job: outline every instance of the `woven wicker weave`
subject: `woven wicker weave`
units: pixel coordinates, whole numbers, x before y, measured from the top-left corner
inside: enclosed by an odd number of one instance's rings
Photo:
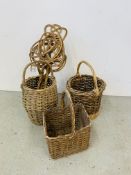
[[[74,103],[78,103],[78,102],[83,104],[86,110],[89,115],[90,119],[94,119],[98,116],[101,102],[101,99],[103,91],[104,90],[106,85],[104,81],[96,76],[95,72],[91,65],[88,63],[84,61],[81,61],[78,65],[77,69],[77,73],[75,76],[70,78],[67,82],[67,88],[69,91],[71,95],[73,102]],[[86,64],[91,70],[93,75],[94,76],[88,75],[80,75],[79,70],[82,63]]]
[[[65,93],[62,94],[61,104],[56,107],[49,110],[44,114],[44,120],[43,118],[44,123],[44,127],[49,150],[49,152],[52,158],[55,159],[75,153],[79,152],[88,148],[90,135],[90,121],[86,112],[83,105],[81,104],[76,104],[74,107],[68,90],[66,93],[70,102],[71,103],[65,105],[64,101],[64,97]]]
[[[43,124],[43,112],[44,112],[48,109],[55,106],[57,103],[57,90],[56,81],[54,76],[50,65],[46,62],[41,61],[37,61],[35,62],[29,63],[25,68],[23,74],[23,81],[21,87],[22,88],[23,102],[25,108],[27,112],[29,117],[34,124],[41,125]],[[27,79],[25,79],[26,70],[29,69],[27,68],[33,65],[38,67],[37,68],[39,72],[39,76],[34,77],[30,77]],[[46,75],[43,76],[42,72],[44,71],[39,68],[43,66],[44,68],[45,66],[47,70],[50,69],[51,73],[51,77],[50,75],[49,77],[47,72]]]

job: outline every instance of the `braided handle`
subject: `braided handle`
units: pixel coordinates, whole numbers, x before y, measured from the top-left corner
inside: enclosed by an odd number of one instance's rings
[[[83,64],[84,63],[85,64],[89,67],[93,75],[94,87],[95,89],[94,90],[98,96],[99,92],[99,91],[97,83],[97,79],[96,74],[93,68],[89,63],[85,61],[81,61],[78,65],[77,70],[77,74],[76,75],[80,76],[79,70],[82,63]]]
[[[63,109],[65,106],[64,97],[65,99],[65,94],[66,94],[70,102],[71,118],[72,120],[72,133],[76,132],[75,131],[75,113],[72,100],[70,94],[68,90],[65,90],[62,94],[61,101],[61,105]]]
[[[26,72],[28,68],[29,67],[35,65],[37,68],[40,75],[41,77],[43,75],[43,71],[45,67],[45,63],[47,66],[46,70],[47,68],[46,80],[47,78],[47,77],[49,74],[49,68],[51,72],[51,77],[54,77],[53,72],[53,71],[50,64],[48,62],[44,61],[33,61],[35,62],[28,63],[25,67],[23,73],[23,79],[22,83],[24,84],[25,82],[25,78]],[[38,64],[42,64],[43,66],[41,71],[40,68]]]

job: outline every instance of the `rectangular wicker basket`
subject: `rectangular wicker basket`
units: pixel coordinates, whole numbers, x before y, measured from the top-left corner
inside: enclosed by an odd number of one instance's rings
[[[50,155],[54,159],[69,155],[73,153],[75,153],[79,152],[88,148],[90,135],[90,120],[84,107],[82,104],[76,104],[74,107],[70,96],[69,91],[65,91],[62,95],[61,101],[61,105],[59,105],[47,111],[44,115],[44,120],[43,118],[44,123],[44,127],[47,141]],[[65,93],[68,97],[68,101],[71,103],[65,105],[64,99]]]

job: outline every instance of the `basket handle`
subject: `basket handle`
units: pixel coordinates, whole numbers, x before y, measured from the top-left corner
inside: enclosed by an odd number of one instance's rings
[[[72,132],[74,135],[75,131],[75,113],[73,104],[70,94],[68,90],[65,90],[62,94],[61,101],[61,105],[63,109],[65,107],[65,103],[64,100],[65,94],[66,94],[70,102],[71,118],[72,120]]]
[[[94,90],[97,95],[99,95],[99,91],[97,83],[97,79],[96,74],[93,68],[89,63],[85,61],[81,61],[78,65],[77,70],[77,74],[75,75],[80,76],[79,70],[82,63],[83,64],[84,63],[85,64],[89,67],[93,75],[94,86]]]
[[[49,68],[51,72],[51,77],[54,77],[52,68],[50,64],[46,61],[40,61],[42,60],[38,61],[34,61],[30,63],[27,64],[24,69],[23,74],[23,79],[22,83],[24,84],[25,82],[25,78],[26,72],[29,66],[31,66],[35,65],[37,68],[40,75],[41,77],[43,75],[43,71],[45,66],[42,67],[42,70],[40,70],[40,68],[38,64],[44,64],[42,65],[46,64],[47,66],[47,70],[46,79],[47,79],[48,74],[49,76]]]

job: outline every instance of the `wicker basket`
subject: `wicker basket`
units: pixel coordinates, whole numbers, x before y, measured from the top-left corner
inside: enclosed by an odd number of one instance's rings
[[[43,124],[43,112],[44,112],[48,109],[54,107],[57,103],[57,98],[58,100],[57,93],[57,89],[55,77],[54,78],[53,72],[50,65],[46,62],[40,61],[34,61],[36,62],[29,63],[25,68],[23,74],[23,81],[21,87],[22,88],[23,102],[25,108],[27,112],[29,117],[34,124],[41,125]],[[39,74],[39,76],[31,77],[30,77],[27,79],[25,79],[26,70],[32,65],[37,66]],[[51,76],[48,76],[49,72],[45,74],[47,75],[43,76],[43,70],[40,69],[41,66],[46,67],[46,69],[49,71],[49,68],[51,72]]]
[[[70,103],[65,106],[64,99],[65,93],[62,94],[61,103],[61,104],[56,107],[49,110],[44,114],[44,119],[43,119],[45,128],[44,126],[47,141],[49,150],[49,152],[52,158],[55,159],[75,153],[79,152],[88,148],[90,135],[90,121],[88,117],[87,113],[82,104],[76,104],[74,107],[70,96],[70,95],[68,91],[66,91],[66,93],[70,102]]]
[[[67,82],[67,88],[69,91],[71,95],[73,102],[74,103],[78,103],[78,102],[83,104],[86,110],[89,115],[90,119],[94,119],[98,116],[101,102],[101,99],[103,91],[104,90],[106,85],[104,81],[96,76],[95,72],[91,65],[85,61],[81,61],[78,65],[77,70],[77,74],[73,77],[70,78]],[[82,63],[86,64],[91,70],[93,75],[94,76],[88,75],[80,75],[79,70]]]

